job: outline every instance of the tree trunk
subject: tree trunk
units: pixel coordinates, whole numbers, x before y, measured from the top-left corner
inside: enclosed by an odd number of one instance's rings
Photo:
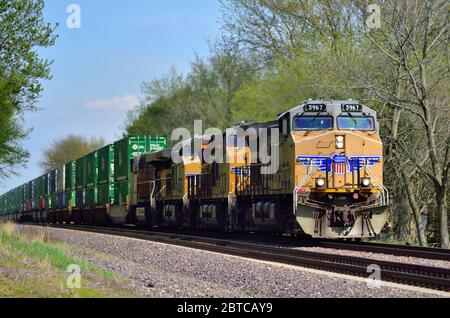
[[[432,117],[432,113],[427,95],[422,101],[422,106],[426,122],[425,123],[427,134],[429,152],[430,160],[434,177],[434,180],[432,179],[436,193],[436,201],[440,223],[440,237],[441,247],[448,249],[450,248],[449,240],[448,221],[448,215],[446,199],[447,194],[446,189],[447,185],[443,181],[447,179],[443,176],[444,168],[441,169],[437,154],[436,137]],[[424,72],[422,69],[422,85],[426,86],[426,82]],[[421,68],[425,68],[422,64]]]
[[[447,197],[446,189],[445,186],[442,190],[437,192],[436,194],[437,208],[437,212],[439,216],[440,220],[440,236],[441,248],[450,249],[449,237],[449,233],[448,228],[449,227],[448,220]]]
[[[402,178],[405,185],[405,187],[409,203],[412,210],[415,223],[417,230],[419,241],[421,246],[428,246],[426,236],[424,231],[425,230],[420,228],[420,209],[415,198],[411,180],[410,176],[408,176],[404,170],[403,168],[401,172],[402,174]]]

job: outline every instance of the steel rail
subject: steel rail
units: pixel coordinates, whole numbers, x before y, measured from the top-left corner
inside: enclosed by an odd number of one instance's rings
[[[439,260],[450,261],[450,250],[436,248],[415,246],[399,245],[378,243],[362,242],[339,242],[327,240],[320,240],[309,243],[313,246],[328,248],[340,249],[366,252],[386,254],[398,256],[411,257]]]
[[[151,231],[166,233],[216,238],[231,240],[237,240],[256,243],[263,243],[274,245],[279,245],[282,247],[317,247],[346,250],[384,254],[398,256],[448,261],[450,262],[450,250],[428,247],[413,246],[365,242],[340,241],[325,239],[303,239],[287,236],[259,235],[257,234],[218,232],[212,232],[208,231],[167,228],[162,229],[158,228],[152,228]],[[138,229],[149,230],[145,228],[137,227]]]
[[[362,277],[367,277],[372,273],[368,271],[370,265],[380,266],[381,280],[403,284],[450,292],[450,269],[437,267],[408,264],[357,257],[322,253],[278,247],[260,244],[239,242],[207,237],[203,237],[172,233],[157,232],[119,228],[108,228],[91,226],[71,225],[51,225],[51,227],[127,237],[192,248],[255,259],[287,264]]]

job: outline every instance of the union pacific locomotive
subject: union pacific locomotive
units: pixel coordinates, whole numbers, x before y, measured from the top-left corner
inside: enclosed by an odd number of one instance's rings
[[[74,217],[73,209],[62,209],[58,212],[47,211],[41,222],[140,224],[150,226],[207,229],[220,231],[263,232],[305,235],[317,238],[365,238],[377,236],[387,220],[388,192],[383,183],[383,146],[380,138],[376,112],[356,101],[348,100],[335,101],[309,100],[290,110],[279,115],[276,121],[261,123],[242,123],[227,130],[222,139],[209,135],[196,136],[182,143],[192,147],[166,148],[151,152],[135,153],[129,161],[128,191],[122,192],[122,204],[110,199],[105,205],[95,209],[78,208],[83,217]],[[13,213],[5,207],[2,214],[17,218],[25,212]],[[212,153],[228,160],[208,160]],[[273,159],[269,163],[261,158],[264,151]],[[175,153],[180,160],[174,160]]]
[[[251,158],[255,152],[250,150],[250,139],[236,134],[233,142],[224,142],[223,150],[233,158],[241,156],[245,160],[232,160],[225,163],[206,163],[199,154],[187,153],[182,156],[182,163],[173,164],[171,149],[135,158],[133,174],[135,188],[131,201],[131,213],[139,223],[146,223],[156,226],[171,226],[205,228],[234,231],[256,232],[297,233],[326,238],[353,238],[372,237],[379,233],[386,221],[386,208],[388,204],[388,192],[383,185],[382,143],[379,136],[379,129],[375,111],[354,101],[308,101],[280,115],[277,121],[264,123],[243,123],[236,127],[244,131],[251,129],[279,130],[279,144],[278,169],[271,173],[263,173],[264,164]],[[211,140],[208,136],[201,136],[202,150],[206,149]]]

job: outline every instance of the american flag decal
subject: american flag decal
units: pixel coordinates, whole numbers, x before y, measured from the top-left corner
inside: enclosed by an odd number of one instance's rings
[[[348,156],[345,154],[334,154],[330,156],[297,156],[297,163],[302,165],[306,167],[314,167],[320,170],[321,172],[326,173],[328,165],[328,172],[340,175],[356,172],[359,164],[359,169],[363,169],[365,167],[373,167],[377,163],[381,162],[381,156],[368,156],[364,155],[358,156]]]
[[[250,176],[251,172],[250,167],[235,167],[231,168],[231,174],[237,174],[239,176]]]
[[[347,166],[346,155],[342,154],[343,155],[337,154],[335,154],[334,157],[331,157],[332,161],[332,173],[340,175],[345,174],[348,172]]]

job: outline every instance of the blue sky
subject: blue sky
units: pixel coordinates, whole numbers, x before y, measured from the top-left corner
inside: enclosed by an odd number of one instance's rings
[[[70,0],[46,0],[45,18],[49,22],[60,22],[57,31],[59,37],[55,46],[41,50],[43,56],[54,61],[52,68],[53,79],[43,83],[45,89],[38,105],[41,110],[35,113],[25,114],[25,127],[34,129],[23,145],[32,153],[26,169],[21,169],[19,177],[0,181],[0,192],[4,192],[37,177],[42,173],[37,163],[41,158],[42,149],[48,145],[51,140],[73,133],[89,136],[104,137],[108,142],[112,142],[120,137],[128,109],[133,107],[141,97],[140,84],[166,74],[172,66],[183,72],[187,72],[196,52],[202,56],[207,55],[208,51],[206,40],[216,38],[220,33],[220,4],[218,0]],[[66,11],[69,4],[78,4],[81,9],[81,29],[67,29],[66,22],[69,15]]]

